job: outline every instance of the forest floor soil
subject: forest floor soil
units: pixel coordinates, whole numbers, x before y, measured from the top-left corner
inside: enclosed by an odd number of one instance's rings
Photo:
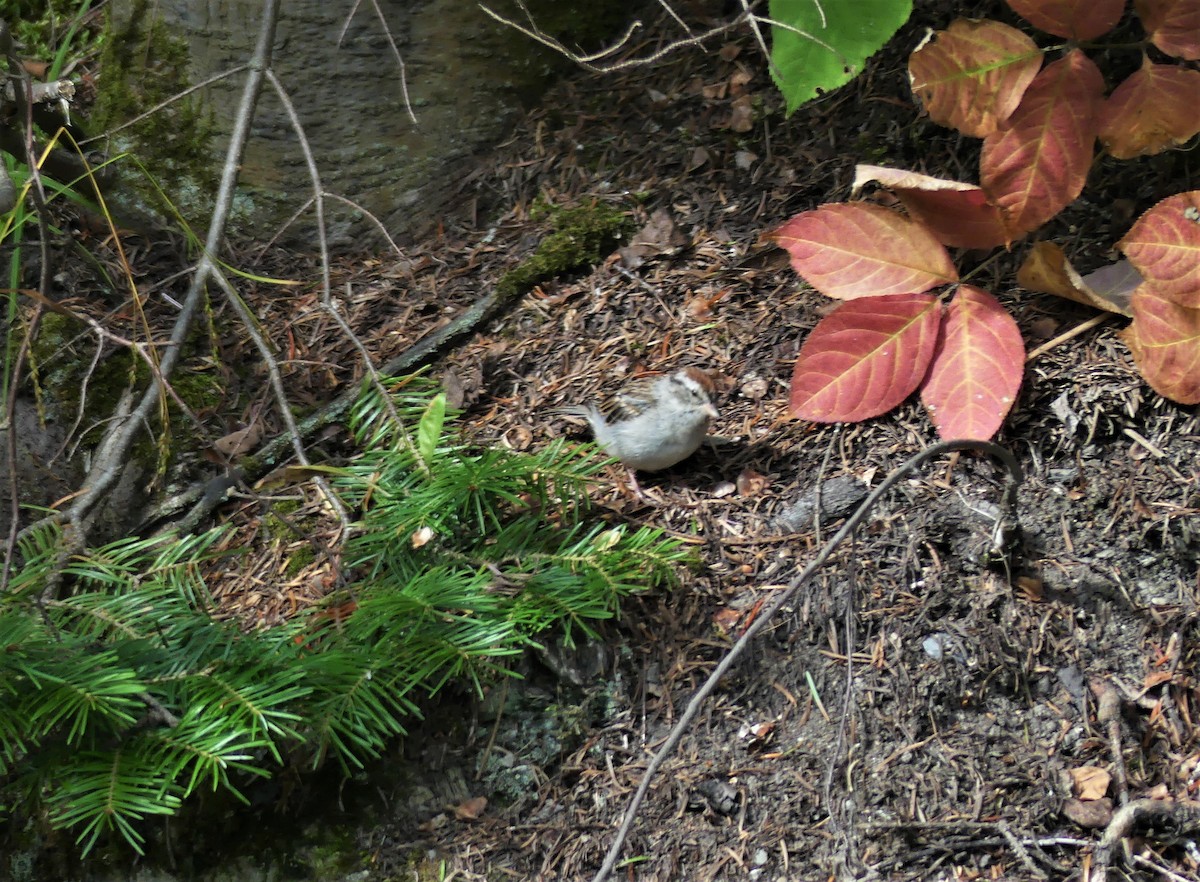
[[[629,600],[599,646],[553,649],[528,660],[526,678],[484,706],[448,694],[412,732],[402,753],[455,783],[417,801],[409,784],[380,793],[395,819],[359,833],[375,879],[410,878],[415,853],[459,882],[591,880],[649,761],[688,700],[742,631],[821,547],[841,521],[781,525],[782,512],[829,481],[866,490],[937,437],[919,402],[857,425],[817,425],[788,415],[789,380],[799,345],[832,303],[803,283],[766,237],[793,214],[852,197],[855,165],[867,162],[972,182],[980,147],[922,116],[909,90],[905,59],[929,28],[946,27],[963,5],[928,1],[856,81],[787,118],[752,35],[745,31],[707,52],[684,48],[651,65],[565,79],[530,113],[514,136],[461,181],[462,214],[397,255],[341,258],[334,276],[351,324],[379,364],[452,318],[537,247],[554,220],[535,206],[618,208],[638,232],[594,269],[545,284],[434,367],[475,443],[533,450],[564,434],[583,443],[588,433],[550,410],[591,400],[626,377],[694,364],[717,378],[720,443],[662,474],[643,476],[640,498],[614,468],[595,489],[597,510],[614,521],[664,528],[694,546],[698,561],[674,589]],[[1030,352],[1019,397],[997,439],[1022,462],[1019,546],[1002,566],[980,556],[1007,476],[993,459],[964,452],[932,461],[901,481],[810,583],[803,586],[719,687],[655,780],[625,846],[620,881],[1087,879],[1094,853],[1120,801],[1191,799],[1200,778],[1197,687],[1200,421],[1195,410],[1160,399],[1141,379],[1120,336],[1120,316],[1092,325],[1093,310],[1018,287],[1014,278],[1028,241],[1004,253],[956,253],[958,272],[996,295],[1017,320]],[[1113,261],[1112,247],[1140,212],[1197,182],[1195,150],[1188,158],[1096,161],[1084,197],[1034,237],[1057,241],[1083,272]],[[293,329],[292,346],[322,340],[320,354],[289,374],[289,390],[311,404],[359,377],[357,352],[318,316]],[[1200,851],[1142,818],[1123,879],[1197,879]],[[316,314],[291,295],[252,302],[265,326]],[[669,39],[669,20],[645,30],[642,55]],[[1014,20],[1001,4],[985,3],[972,13]],[[482,795],[489,803],[478,813],[447,808]]]
[[[909,475],[770,626],[714,694],[654,783],[625,846],[621,881],[1087,879],[1094,852],[1120,800],[1191,798],[1200,776],[1196,697],[1200,431],[1196,411],[1158,398],[1137,374],[1115,316],[1030,358],[1018,401],[997,440],[1021,460],[1020,544],[1005,568],[979,560],[1006,476],[994,460],[965,453],[940,459]],[[434,371],[456,394],[476,442],[530,449],[563,434],[586,441],[580,427],[548,414],[554,406],[589,401],[629,375],[695,364],[718,377],[720,418],[712,431],[729,441],[643,483],[645,499],[634,497],[615,468],[595,496],[610,518],[664,528],[694,543],[700,562],[677,589],[628,602],[591,666],[587,687],[531,670],[548,708],[577,707],[550,757],[515,699],[509,720],[484,717],[454,749],[471,770],[464,793],[491,799],[483,815],[468,822],[445,814],[363,844],[384,854],[389,837],[431,849],[460,880],[590,880],[648,763],[689,698],[761,607],[787,585],[841,522],[781,527],[780,512],[824,482],[845,479],[865,489],[937,437],[919,403],[858,425],[815,425],[788,416],[789,376],[801,341],[832,304],[803,284],[765,237],[789,216],[850,197],[856,163],[882,164],[971,181],[979,146],[930,122],[913,104],[904,61],[928,27],[946,27],[957,4],[928,3],[857,81],[787,118],[750,34],[738,34],[715,52],[680,51],[651,66],[563,81],[489,164],[463,183],[481,216],[507,205],[488,230],[460,224],[406,252],[417,286],[396,283],[392,328],[420,329],[411,317],[469,301],[547,235],[532,206],[604,203],[629,211],[639,234],[592,271],[543,286]],[[1106,263],[1132,217],[1190,183],[1160,161],[1099,159],[1082,199],[1035,237],[1059,242],[1082,271]],[[1016,318],[1030,350],[1086,324],[1092,310],[1017,287],[1015,274],[1028,242],[1004,254],[957,254],[960,273],[997,295]],[[1199,854],[1152,825],[1141,829],[1123,879],[1197,878]],[[502,794],[485,791],[497,756],[530,776],[526,788]],[[1113,779],[1099,794],[1082,783],[1103,772]],[[1104,696],[1120,705],[1114,720],[1097,716]]]

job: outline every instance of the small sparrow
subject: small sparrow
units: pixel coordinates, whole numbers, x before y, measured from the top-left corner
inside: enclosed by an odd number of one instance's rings
[[[587,420],[599,445],[629,468],[634,491],[640,493],[633,470],[656,471],[670,467],[694,453],[702,443],[710,423],[719,414],[709,398],[715,388],[712,380],[705,372],[689,366],[668,374],[637,378],[597,409],[594,405],[559,408],[556,413],[581,417]]]

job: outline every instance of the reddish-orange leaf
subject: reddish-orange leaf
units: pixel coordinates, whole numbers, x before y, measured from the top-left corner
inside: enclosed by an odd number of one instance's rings
[[[1025,350],[1016,322],[991,294],[977,287],[963,285],[949,305],[927,379],[922,386],[921,397],[941,438],[989,440],[999,429],[1015,400],[1022,379]]]
[[[1009,228],[1014,239],[1034,229],[1057,214],[1080,194],[1092,159],[1103,80],[1095,64],[1077,49],[1044,69],[1031,84],[1018,108],[1004,128],[985,138],[981,162],[981,185],[992,201],[1005,211]]]
[[[842,304],[816,326],[804,342],[793,373],[790,400],[791,412],[800,418],[823,422],[858,421],[882,414],[901,403],[916,389],[925,375],[936,344],[942,309],[936,296],[912,293],[858,299]]]
[[[1187,141],[1200,131],[1200,72],[1175,65],[1154,64],[1146,57],[1141,69],[1130,76],[1115,89],[1100,109],[1099,138],[1111,155],[1120,159],[1155,154]]]
[[[957,19],[944,31],[938,32],[914,51],[909,59],[909,74],[913,92],[936,122],[976,137],[987,136],[1013,113],[1041,65],[1042,55],[1032,39],[1021,31],[996,21]]]
[[[1200,403],[1200,310],[1180,306],[1158,292],[1153,283],[1147,282],[1134,293],[1132,301],[1134,320],[1122,335],[1132,353],[1139,371],[1153,389],[1161,395],[1182,404],[1189,405]]]
[[[957,281],[957,273],[946,249],[922,226],[889,209],[867,203],[840,203],[828,205],[794,216],[772,234],[773,241],[790,253],[792,267],[816,289],[828,296],[842,299],[924,291],[935,286]]]
[[[1146,280],[1152,283],[1157,294],[1182,306],[1194,309],[1200,308],[1200,189],[1175,195],[1160,202],[1142,215],[1118,245]]]
[[[1200,60],[1200,0],[1135,0],[1134,5],[1139,17],[1153,44],[1168,55],[1188,60]]]
[[[1116,26],[1124,11],[1126,0],[1007,0],[1009,6],[1022,17],[1039,29],[1054,35],[1075,40],[1091,40],[1103,35]]]
[[[1008,234],[1002,214],[996,206],[990,203],[980,187],[965,183],[941,179],[913,172],[870,165],[859,165],[856,170],[854,189],[859,189],[869,181],[875,181],[889,188],[901,201],[911,216],[925,225],[941,243],[952,247],[987,249],[1008,243]]]
[[[1131,317],[1130,299],[1133,291],[1143,280],[1128,260],[1122,260],[1082,277],[1067,259],[1065,254],[1057,244],[1044,240],[1034,244],[1018,271],[1017,280],[1020,285],[1030,291],[1052,294],[1103,310]]]

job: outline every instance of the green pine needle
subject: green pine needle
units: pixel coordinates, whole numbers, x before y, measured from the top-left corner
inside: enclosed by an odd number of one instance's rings
[[[354,599],[354,611],[333,626],[314,609],[277,628],[247,632],[214,617],[214,603],[198,566],[228,544],[228,527],[193,536],[125,539],[72,557],[59,575],[63,538],[52,525],[23,536],[12,589],[0,599],[0,801],[37,806],[53,826],[73,829],[84,852],[113,836],[140,852],[145,818],[173,814],[199,789],[240,794],[246,783],[297,762],[317,767],[330,758],[349,771],[378,756],[419,717],[418,702],[453,683],[481,694],[489,683],[512,675],[518,658],[550,631],[571,640],[596,636],[596,623],[615,617],[625,596],[673,583],[677,569],[691,560],[689,548],[655,530],[600,523],[591,517],[588,493],[603,462],[591,448],[555,441],[534,454],[468,446],[433,382],[420,376],[387,381],[387,400],[369,385],[352,411],[350,424],[362,453],[332,478],[336,489],[361,518],[342,558],[353,580],[331,603]],[[41,600],[49,578],[62,576],[70,591],[54,601]]]

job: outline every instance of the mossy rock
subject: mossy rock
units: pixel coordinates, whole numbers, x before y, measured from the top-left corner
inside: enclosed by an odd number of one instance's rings
[[[121,129],[107,139],[106,152],[109,157],[121,157],[114,165],[118,178],[107,186],[106,199],[121,221],[145,228],[178,225],[178,217],[193,224],[209,214],[219,178],[213,143],[215,130],[211,114],[194,94],[175,99],[191,87],[188,41],[170,32],[147,0],[114,5],[100,62],[102,75],[90,127],[99,132]],[[146,117],[129,126],[127,122],[147,113]]]

